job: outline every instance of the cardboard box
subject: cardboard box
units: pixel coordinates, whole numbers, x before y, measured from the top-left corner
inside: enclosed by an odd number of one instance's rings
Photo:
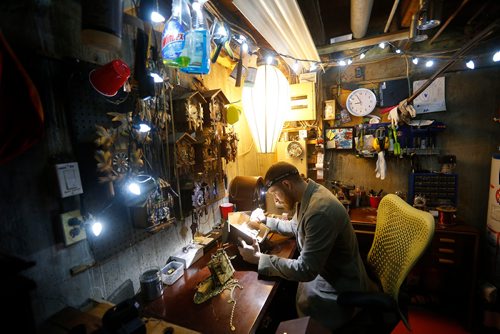
[[[253,224],[249,226],[250,218],[249,212],[231,212],[228,214],[229,228],[229,240],[233,242],[237,242],[239,238],[243,239],[247,244],[252,244],[255,238],[260,244],[265,240],[270,230],[266,225],[261,223],[257,226]]]

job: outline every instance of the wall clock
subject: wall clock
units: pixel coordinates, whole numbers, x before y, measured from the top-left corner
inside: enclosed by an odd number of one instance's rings
[[[352,115],[357,116],[364,116],[372,112],[376,106],[377,101],[375,94],[371,90],[364,88],[358,88],[350,93],[346,101],[346,105],[347,109]]]
[[[299,158],[301,157],[303,153],[303,149],[300,143],[295,141],[292,142],[291,141],[287,147],[287,152],[289,156],[295,158]]]

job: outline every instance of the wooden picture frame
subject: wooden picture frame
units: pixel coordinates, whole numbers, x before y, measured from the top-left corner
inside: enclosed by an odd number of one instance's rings
[[[354,149],[354,127],[336,127],[330,128],[325,129],[325,133],[326,149],[350,150]]]

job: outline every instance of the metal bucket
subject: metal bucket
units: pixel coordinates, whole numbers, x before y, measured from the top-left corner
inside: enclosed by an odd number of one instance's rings
[[[140,277],[140,282],[141,292],[142,298],[146,301],[151,301],[158,298],[162,295],[163,291],[163,284],[161,278],[161,272],[159,268],[152,268],[145,271]]]

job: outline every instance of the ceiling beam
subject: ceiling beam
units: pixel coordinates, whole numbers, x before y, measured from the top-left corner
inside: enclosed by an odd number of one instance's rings
[[[318,55],[325,55],[337,52],[360,48],[369,46],[376,45],[382,42],[393,42],[408,39],[409,37],[409,30],[403,30],[397,32],[389,33],[375,36],[359,39],[348,41],[336,43],[329,45],[317,47]]]

